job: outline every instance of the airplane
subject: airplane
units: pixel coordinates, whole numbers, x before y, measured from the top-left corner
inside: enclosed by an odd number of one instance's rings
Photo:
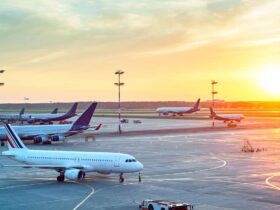
[[[85,177],[86,173],[91,172],[95,172],[107,175],[113,173],[119,173],[119,183],[125,182],[124,181],[123,173],[130,173],[139,172],[139,183],[141,180],[140,172],[143,168],[143,164],[138,161],[132,156],[128,154],[103,152],[60,151],[48,150],[31,150],[26,147],[11,125],[5,123],[5,128],[7,133],[8,151],[2,152],[2,155],[22,163],[22,165],[6,165],[6,167],[16,167],[49,169],[57,171],[60,175],[56,177],[58,182],[63,182],[66,178],[70,180],[75,180],[82,181]]]
[[[235,126],[237,125],[233,122],[241,122],[241,120],[245,119],[245,116],[242,114],[216,114],[212,107],[210,109],[211,116],[210,117],[215,119],[218,120],[224,121],[224,123],[229,123],[227,124],[230,128],[230,126],[235,125]]]
[[[172,114],[174,116],[178,115],[179,116],[184,116],[182,115],[187,114],[199,111],[200,110],[199,106],[200,100],[200,98],[199,98],[193,107],[160,107],[155,111],[159,113],[159,117],[161,114],[166,115]]]
[[[39,114],[23,114],[21,117],[22,120],[26,121],[30,124],[39,123],[43,124],[47,123],[51,124],[56,121],[62,121],[70,118],[76,115],[76,111],[77,109],[78,103],[74,103],[67,113],[63,113]],[[52,112],[56,112],[58,110],[56,109]]]
[[[0,114],[0,121],[3,122],[13,123],[17,121],[21,121],[22,115],[24,114],[25,110],[25,108],[22,108],[19,113],[20,114]]]
[[[72,123],[70,124],[45,125],[31,125],[15,126],[13,127],[20,137],[24,140],[33,140],[34,144],[38,144],[40,143],[47,144],[51,144],[53,140],[54,142],[61,141],[65,141],[66,137],[74,135],[90,128],[92,128],[96,130],[100,129],[101,125],[91,127],[89,124],[98,103],[94,102]],[[0,127],[0,136],[1,146],[4,146],[4,142],[6,139],[6,133],[4,127]]]
[[[27,115],[29,114],[25,114],[25,108],[22,108],[19,113],[20,114],[0,114],[0,121],[10,123],[14,123],[18,121],[20,121],[22,124],[25,120],[26,122],[26,115]],[[56,108],[50,113],[53,114],[58,114],[58,108]],[[53,115],[45,114],[41,114],[39,115],[51,116]],[[30,114],[29,115],[30,117]]]

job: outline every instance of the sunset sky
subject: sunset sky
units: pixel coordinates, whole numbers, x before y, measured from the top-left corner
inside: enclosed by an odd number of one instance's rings
[[[126,84],[122,89],[122,99],[128,101],[184,100],[191,101],[201,97],[203,101],[210,99],[210,83],[213,78],[220,82],[217,86],[218,98],[230,101],[243,100],[255,101],[266,100],[280,100],[280,0],[274,0],[120,0],[11,0],[2,0],[0,8],[0,68],[5,69],[5,73],[0,75],[0,82],[5,82],[5,86],[1,87],[0,103],[13,102],[23,102],[23,97],[29,97],[31,102],[87,101],[91,100],[104,101],[115,101],[117,97],[117,89],[113,84],[116,80],[115,71],[121,69],[125,71],[123,79]]]

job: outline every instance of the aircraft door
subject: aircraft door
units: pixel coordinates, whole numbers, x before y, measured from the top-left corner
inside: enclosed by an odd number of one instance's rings
[[[119,164],[120,160],[120,157],[118,156],[116,156],[114,160],[114,167],[119,167],[120,166],[120,162]]]

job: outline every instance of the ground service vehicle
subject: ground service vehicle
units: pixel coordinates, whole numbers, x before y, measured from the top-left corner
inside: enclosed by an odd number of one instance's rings
[[[160,200],[156,200],[146,199],[148,200],[144,200],[139,206],[139,209],[144,210],[192,210],[193,208],[193,206],[189,204],[185,203],[179,203],[168,201]]]
[[[133,120],[133,123],[137,124],[141,124],[142,122],[139,120]]]
[[[122,120],[121,118],[121,123],[129,123],[129,120],[125,118],[123,118]]]

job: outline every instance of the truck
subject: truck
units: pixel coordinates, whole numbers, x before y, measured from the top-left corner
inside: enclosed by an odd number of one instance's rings
[[[185,203],[179,203],[171,201],[162,200],[158,200],[146,199],[139,205],[139,209],[144,210],[193,210],[193,206],[189,204]]]
[[[122,118],[120,122],[123,123],[129,123],[129,120],[125,118],[123,118],[123,120]]]

